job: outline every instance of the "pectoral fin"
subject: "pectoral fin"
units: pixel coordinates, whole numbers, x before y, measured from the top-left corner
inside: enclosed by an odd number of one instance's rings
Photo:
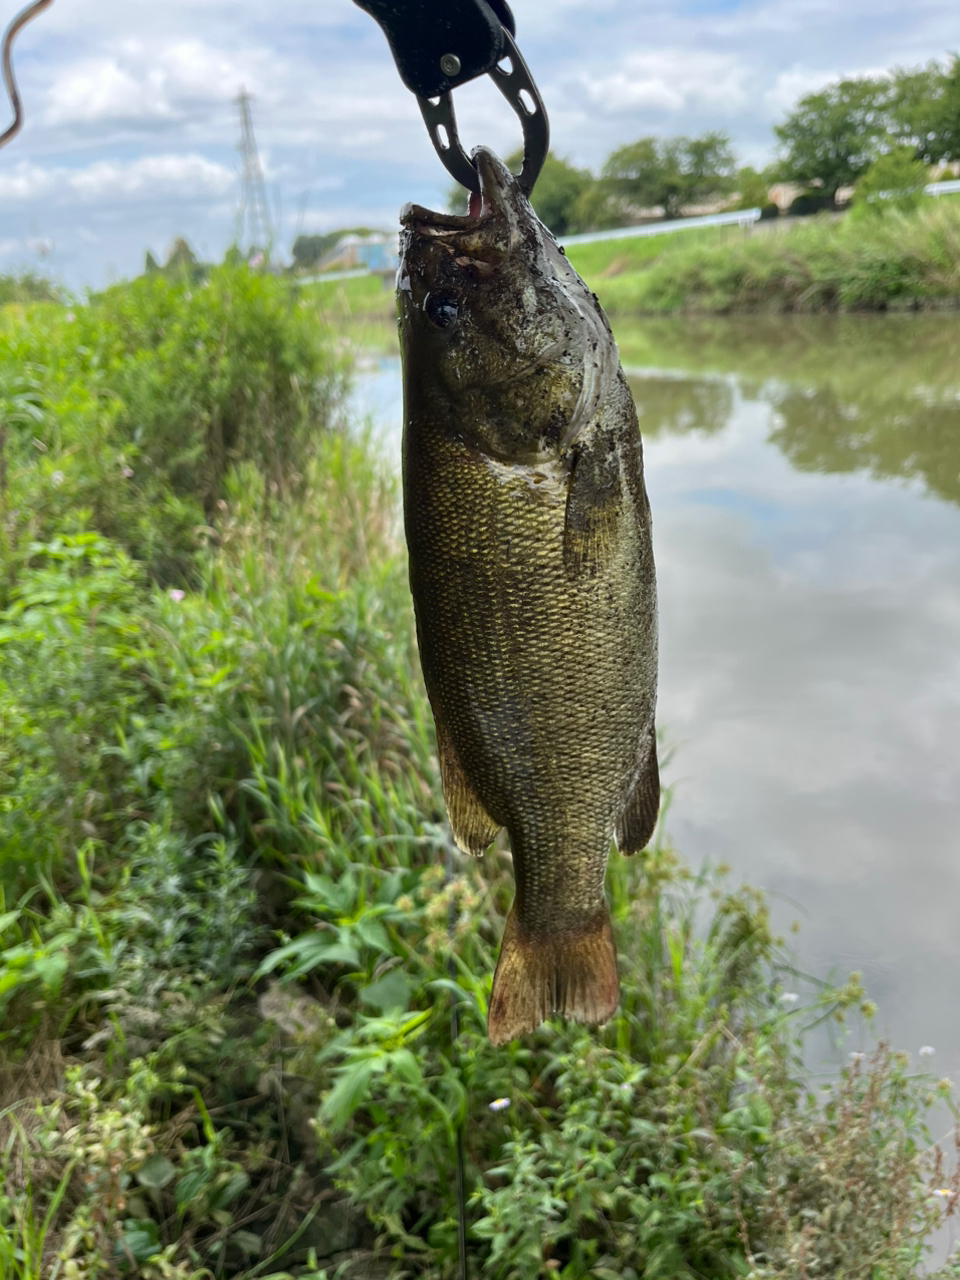
[[[646,758],[636,782],[629,794],[617,825],[616,838],[618,848],[621,853],[628,856],[645,848],[654,832],[659,814],[660,784],[655,730],[651,727],[650,734],[645,745]]]
[[[564,562],[568,577],[596,576],[606,565],[617,548],[617,534],[622,508],[622,494],[619,453],[602,438],[580,453],[574,452],[566,505],[564,532]]]
[[[436,731],[443,792],[452,833],[457,846],[465,853],[481,856],[500,830],[500,825],[490,818],[465,775],[449,733],[435,715]]]

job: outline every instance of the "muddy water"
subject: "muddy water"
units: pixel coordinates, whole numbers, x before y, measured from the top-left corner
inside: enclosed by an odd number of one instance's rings
[[[698,321],[616,321],[614,326],[642,419],[660,584],[662,668],[659,721],[675,753],[665,775],[675,786],[669,829],[688,861],[725,861],[740,878],[769,890],[781,926],[800,921],[795,946],[804,969],[821,976],[859,969],[880,1010],[875,1028],[855,1031],[843,1050],[866,1048],[877,1033],[914,1054],[932,1045],[922,1064],[960,1079],[960,317],[773,318]],[[357,404],[386,429],[385,448],[399,454],[400,391],[397,359],[375,361],[360,379]]]

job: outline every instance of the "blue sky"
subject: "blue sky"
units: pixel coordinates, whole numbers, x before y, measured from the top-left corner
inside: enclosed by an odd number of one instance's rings
[[[145,248],[163,255],[176,235],[186,235],[204,256],[219,257],[233,237],[239,195],[236,96],[241,84],[254,94],[255,125],[271,197],[280,210],[280,248],[287,251],[296,233],[359,223],[390,227],[405,200],[442,206],[450,183],[429,144],[413,99],[400,84],[380,30],[348,0],[292,0],[280,8],[239,0],[177,0],[135,5],[126,0],[56,0],[19,38],[17,65],[28,117],[24,132],[0,154],[0,270],[41,263],[76,287],[140,271]],[[773,152],[772,126],[798,97],[836,77],[923,62],[960,46],[960,18],[953,0],[750,0],[650,0],[515,0],[519,42],[547,103],[556,151],[596,168],[613,147],[644,134],[726,130],[744,162],[764,163]],[[516,121],[491,85],[481,81],[456,95],[465,141],[510,150],[518,143]],[[0,21],[5,27],[22,0],[0,0]]]

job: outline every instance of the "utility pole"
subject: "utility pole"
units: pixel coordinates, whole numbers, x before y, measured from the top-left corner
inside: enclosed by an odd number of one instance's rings
[[[252,96],[242,87],[236,101],[240,111],[241,129],[241,140],[238,148],[242,158],[242,183],[240,208],[238,213],[237,240],[238,249],[244,250],[245,233],[249,228],[249,240],[246,247],[248,251],[255,248],[261,250],[267,260],[273,245],[273,232],[262,169],[253,129],[251,106]]]

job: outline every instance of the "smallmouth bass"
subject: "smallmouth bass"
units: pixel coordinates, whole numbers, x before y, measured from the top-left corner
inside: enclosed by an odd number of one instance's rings
[[[462,850],[480,855],[504,826],[510,838],[516,881],[515,902],[507,919],[491,995],[487,1034],[498,1045],[535,1028],[553,1012],[591,1024],[611,1018],[619,999],[616,951],[603,885],[611,839],[625,855],[644,848],[656,825],[660,797],[655,728],[657,640],[655,575],[637,415],[608,323],[595,299],[534,213],[514,177],[492,151],[475,151],[483,202],[477,216],[456,217],[408,205],[403,212],[398,294],[405,402],[403,452],[404,517],[421,664],[435,721],[444,795],[454,839]]]

